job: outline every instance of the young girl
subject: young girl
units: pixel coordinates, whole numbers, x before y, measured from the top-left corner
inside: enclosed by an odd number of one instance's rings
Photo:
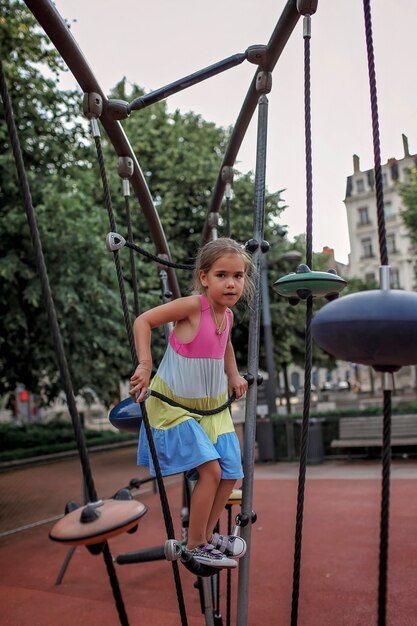
[[[191,410],[211,410],[224,404],[234,390],[237,399],[246,393],[248,383],[238,372],[230,335],[234,316],[230,309],[243,295],[247,298],[251,295],[253,284],[249,274],[252,267],[251,258],[239,244],[229,238],[220,238],[204,245],[198,254],[194,274],[194,291],[198,294],[180,298],[142,313],[134,322],[134,334],[138,360],[138,365],[131,379],[131,395],[137,394],[137,402],[143,401],[148,390],[152,367],[151,345],[151,329],[175,321],[175,326],[170,335],[167,348],[150,388],[190,409],[173,406],[151,395],[145,402],[162,475],[191,471],[190,478],[198,477],[191,498],[187,548],[197,561],[216,567],[236,567],[237,563],[232,557],[238,558],[246,552],[245,542],[239,537],[213,535],[213,530],[227,502],[236,480],[243,477],[239,444],[229,409],[207,416],[198,415]],[[145,430],[141,429],[139,441],[138,464],[150,466],[151,473],[155,473],[150,455]]]

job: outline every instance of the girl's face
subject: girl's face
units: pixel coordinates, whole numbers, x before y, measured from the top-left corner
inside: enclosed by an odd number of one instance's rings
[[[201,283],[206,290],[207,295],[212,304],[216,304],[220,307],[231,307],[238,301],[242,294],[245,280],[245,264],[243,258],[237,254],[230,254],[219,258],[215,261],[208,272],[201,271],[199,276]]]

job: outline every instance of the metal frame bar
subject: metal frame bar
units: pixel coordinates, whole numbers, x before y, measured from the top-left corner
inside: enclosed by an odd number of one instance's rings
[[[100,120],[116,152],[119,157],[131,157],[134,163],[134,169],[131,179],[131,183],[148,224],[152,238],[158,254],[166,254],[171,259],[168,244],[161,223],[146,182],[137,159],[120,123],[111,119],[106,112],[106,105],[107,99],[75,39],[65,22],[52,3],[48,0],[25,0],[26,4],[60,54],[77,81],[84,93],[96,92],[103,97],[103,113]],[[181,296],[176,275],[173,269],[168,268],[171,288],[175,297]]]
[[[117,154],[122,157],[131,156],[135,165],[131,183],[148,224],[158,254],[165,253],[171,259],[166,238],[151,196],[137,159],[119,122],[112,119],[106,112],[106,98],[79,46],[66,24],[50,0],[25,0],[26,4],[59,52],[80,86],[84,93],[97,92],[103,97],[104,110],[100,120]],[[210,239],[211,227],[209,223],[209,214],[218,213],[222,202],[225,185],[222,175],[223,167],[234,165],[239,150],[257,105],[256,77],[260,68],[257,68],[231,135],[215,185],[202,234],[202,242]],[[288,0],[267,45],[266,57],[262,64],[262,70],[272,71],[300,17],[297,7],[297,0]],[[175,297],[180,295],[175,272],[170,267],[168,271],[171,288]]]

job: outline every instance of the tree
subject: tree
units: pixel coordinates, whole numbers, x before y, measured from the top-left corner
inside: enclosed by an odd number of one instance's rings
[[[1,21],[1,49],[30,184],[50,280],[75,392],[89,386],[103,401],[113,400],[120,379],[129,377],[132,367],[124,325],[112,255],[105,250],[104,239],[109,230],[93,141],[87,139],[87,124],[80,116],[82,94],[59,90],[59,76],[63,64],[21,0],[10,0]],[[140,163],[169,242],[173,259],[181,263],[193,261],[199,245],[212,191],[231,130],[219,127],[194,113],[169,112],[163,101],[131,115],[123,122],[127,135]],[[17,184],[3,113],[0,108],[0,174],[3,235],[0,246],[0,393],[12,392],[19,381],[47,402],[57,397],[61,388],[44,308],[28,229]],[[254,174],[235,172],[232,206],[232,236],[243,243],[252,237],[254,190]],[[282,254],[290,245],[285,235],[279,236],[279,217],[284,207],[280,192],[266,193],[265,239],[278,242],[271,250],[271,256]],[[159,278],[155,264],[139,256],[137,260],[141,305],[144,310],[161,302]],[[118,230],[124,232],[125,205],[117,169],[117,157],[103,135],[103,148]],[[277,302],[274,308],[274,332],[279,346],[293,356],[292,334],[299,333],[297,312],[288,312],[286,302]],[[236,312],[235,338],[239,364],[242,370],[247,362],[247,334],[250,312],[239,307]],[[135,242],[155,253],[144,216],[132,195],[131,205],[134,222]],[[144,93],[142,88],[122,80],[113,90],[113,97],[130,100]],[[182,293],[189,293],[191,272],[177,270]],[[155,362],[159,362],[165,343],[162,331],[154,340]],[[119,252],[129,291],[128,251]],[[224,220],[220,217],[219,234],[224,234]]]
[[[127,353],[122,348],[120,319],[114,314],[120,308],[116,291],[111,257],[104,251],[103,238],[106,217],[97,201],[87,191],[97,187],[85,140],[85,123],[79,119],[80,93],[58,90],[58,76],[63,68],[62,62],[23,3],[13,0],[3,5],[0,40],[6,78],[14,106],[14,113],[44,249],[45,259],[76,393],[86,385],[99,390],[102,398],[112,396],[120,374],[120,363]],[[0,243],[0,393],[12,392],[19,381],[30,390],[40,394],[44,403],[57,396],[61,388],[35,264],[32,245],[19,191],[2,108],[0,112],[0,166],[2,237]]]

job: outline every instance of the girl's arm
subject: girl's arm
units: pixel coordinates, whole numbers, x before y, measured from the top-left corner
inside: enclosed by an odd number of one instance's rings
[[[198,319],[201,312],[201,306],[198,297],[193,296],[176,299],[172,302],[161,305],[147,311],[138,316],[133,325],[134,340],[138,359],[138,365],[130,380],[132,387],[129,393],[133,395],[140,392],[136,401],[139,402],[143,400],[148,388],[152,370],[151,337],[151,333],[152,329],[173,321],[192,326],[195,325],[195,320]]]
[[[234,349],[229,335],[228,342],[226,348],[224,360],[226,374],[228,378],[229,396],[234,390],[237,400],[246,393],[248,386],[247,382],[239,373],[237,366]]]

